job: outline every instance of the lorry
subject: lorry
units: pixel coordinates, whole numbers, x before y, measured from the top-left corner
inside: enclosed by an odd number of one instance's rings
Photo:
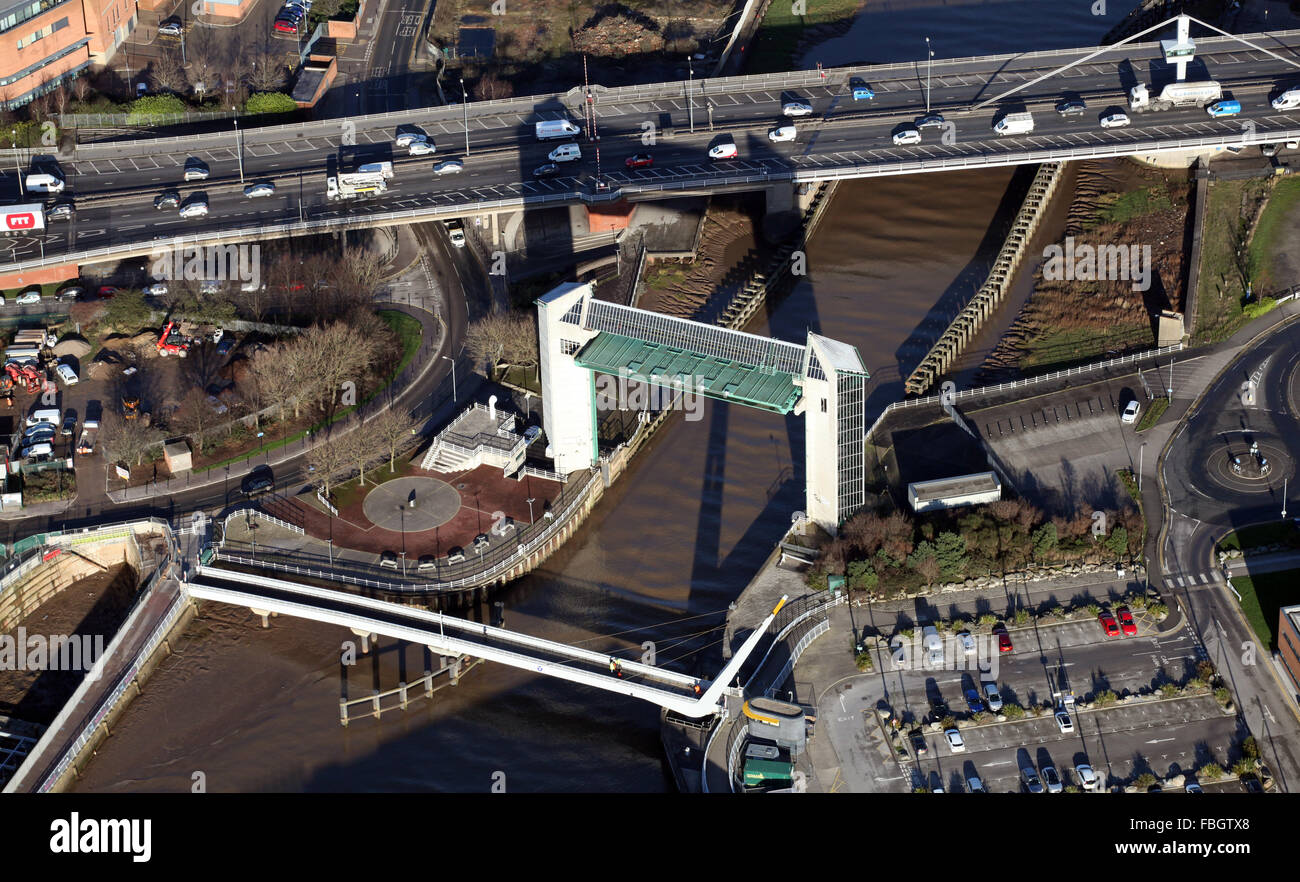
[[[45,219],[44,205],[39,203],[11,205],[0,207],[0,233],[11,234],[24,234],[41,231],[46,228]]]
[[[993,129],[998,136],[1030,133],[1034,130],[1034,122],[1031,112],[1013,112],[1005,115],[994,124]]]
[[[1140,83],[1132,87],[1129,96],[1129,105],[1131,110],[1139,112],[1164,110],[1179,107],[1204,106],[1220,100],[1222,96],[1222,86],[1214,81],[1184,82],[1171,83],[1163,87],[1157,97],[1152,97],[1148,86]]]
[[[549,120],[535,123],[535,130],[536,140],[541,141],[572,137],[581,134],[578,126],[567,120]]]
[[[327,177],[327,199],[332,200],[347,199],[384,194],[387,189],[387,181],[393,177],[391,162],[364,164],[355,171],[332,174]]]
[[[98,419],[99,413],[88,408],[86,418],[83,422],[83,428],[75,450],[78,455],[88,455],[94,452],[95,443],[100,424]]]

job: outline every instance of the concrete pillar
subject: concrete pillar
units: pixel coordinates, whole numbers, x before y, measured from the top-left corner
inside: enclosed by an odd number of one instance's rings
[[[270,613],[268,611],[251,608],[251,611],[256,615],[260,616],[262,621],[262,626],[264,629],[269,627],[269,617]]]
[[[348,725],[348,717],[347,702],[344,698],[339,698],[340,724],[345,727]]]
[[[458,655],[452,659],[450,667],[449,676],[450,684],[454,686],[458,685],[459,678],[461,670],[461,664],[462,656]]]
[[[362,654],[367,654],[369,651],[369,643],[372,633],[366,630],[351,628],[351,632],[361,638],[362,646]]]
[[[372,693],[372,707],[374,715],[377,720],[381,715],[381,710],[380,699],[378,690],[374,690]]]

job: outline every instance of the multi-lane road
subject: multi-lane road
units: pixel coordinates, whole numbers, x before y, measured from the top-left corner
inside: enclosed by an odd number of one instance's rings
[[[660,192],[743,186],[756,189],[769,183],[1033,161],[1079,152],[1119,155],[1190,142],[1262,141],[1300,133],[1300,112],[1276,113],[1267,99],[1279,86],[1300,80],[1299,32],[1251,37],[1290,61],[1221,38],[1203,43],[1192,76],[1213,76],[1244,106],[1240,117],[1212,119],[1199,107],[1136,114],[1127,128],[1101,129],[1097,118],[1109,108],[1123,107],[1128,86],[1170,76],[1151,43],[1113,49],[1022,90],[1007,101],[974,107],[1083,54],[1071,51],[1029,56],[947,60],[935,63],[927,93],[925,66],[895,64],[818,72],[591,90],[596,139],[582,139],[583,159],[563,165],[557,177],[538,179],[532,174],[556,143],[535,141],[534,122],[567,117],[585,125],[583,91],[448,107],[186,138],[84,145],[61,164],[78,207],[76,219],[37,236],[10,238],[6,261],[21,268],[101,249],[138,249],[160,238],[241,230],[252,236],[263,226],[337,220],[413,210],[452,216],[486,203],[560,203],[612,193],[648,199]],[[331,156],[350,162],[394,159],[397,174],[383,197],[331,203],[324,198],[326,169]],[[210,214],[185,221],[172,209],[154,210],[153,199],[165,186],[208,195]],[[434,157],[407,157],[392,145],[398,123],[421,124],[438,145]],[[766,137],[789,100],[807,101],[815,112],[798,121],[795,142],[774,144]],[[921,145],[895,146],[891,135],[924,112],[927,99],[948,125],[926,131]],[[1034,132],[999,138],[991,127],[1000,114],[1024,106],[1036,116]],[[1080,95],[1089,107],[1082,116],[1060,117],[1052,107],[1066,93]],[[207,162],[213,172],[207,181],[184,183],[181,170],[191,155]],[[740,154],[733,160],[710,162],[707,149],[720,140],[735,140]],[[245,200],[243,183],[264,180],[277,183],[275,197]],[[464,161],[464,173],[440,176],[431,173],[436,161],[453,157]],[[874,101],[854,101],[850,83],[861,79],[875,91]],[[653,167],[628,170],[623,162],[634,153],[651,153]],[[11,172],[0,184],[0,191],[17,200],[17,179]],[[598,194],[598,178],[612,189]]]

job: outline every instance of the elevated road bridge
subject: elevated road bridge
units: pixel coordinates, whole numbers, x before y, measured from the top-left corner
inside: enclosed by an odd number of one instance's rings
[[[60,163],[79,209],[74,220],[34,235],[0,240],[0,258],[9,274],[148,254],[163,245],[207,245],[555,206],[746,190],[766,190],[788,207],[791,187],[818,181],[1115,156],[1210,152],[1231,145],[1300,139],[1300,110],[1274,111],[1268,97],[1300,80],[1300,30],[1238,36],[1198,36],[1189,79],[1213,78],[1244,106],[1240,116],[1214,119],[1198,106],[1132,115],[1130,127],[1101,129],[1098,120],[1107,110],[1125,107],[1127,90],[1138,83],[1161,84],[1175,77],[1158,42],[934,61],[929,106],[944,116],[944,125],[924,130],[921,144],[895,146],[892,133],[911,125],[926,109],[925,65],[893,64],[653,84],[533,96],[217,134],[82,145]],[[369,199],[332,202],[325,199],[326,168],[331,159],[344,163],[389,160],[396,168],[386,193]],[[534,123],[564,117],[587,127],[588,115],[596,127],[579,141],[584,156],[551,178],[533,175],[557,143],[536,141]],[[166,187],[207,194],[210,211],[204,218],[181,219],[174,209],[155,210],[152,199]],[[398,125],[421,125],[438,146],[434,157],[408,157],[392,143]],[[796,100],[810,104],[813,114],[793,121],[799,131],[794,142],[772,143],[766,133],[783,122],[782,104]],[[1034,112],[1033,132],[999,137],[992,129],[994,121],[1013,108]],[[210,179],[184,183],[181,172],[191,156],[208,163]],[[270,198],[245,199],[242,186],[254,181],[273,181],[278,189]],[[1067,93],[1088,105],[1082,116],[1060,116],[1053,107]],[[711,162],[707,151],[721,141],[736,143],[736,158]],[[464,162],[461,174],[435,175],[433,165],[450,157]],[[652,167],[628,169],[626,159],[641,152],[653,155]],[[853,100],[856,84],[870,85],[874,100]],[[17,182],[12,174],[0,183],[17,200]]]

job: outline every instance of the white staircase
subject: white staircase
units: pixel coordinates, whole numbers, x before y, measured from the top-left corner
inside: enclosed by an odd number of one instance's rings
[[[435,439],[421,463],[422,469],[446,474],[468,470],[477,467],[479,457],[457,450]]]

